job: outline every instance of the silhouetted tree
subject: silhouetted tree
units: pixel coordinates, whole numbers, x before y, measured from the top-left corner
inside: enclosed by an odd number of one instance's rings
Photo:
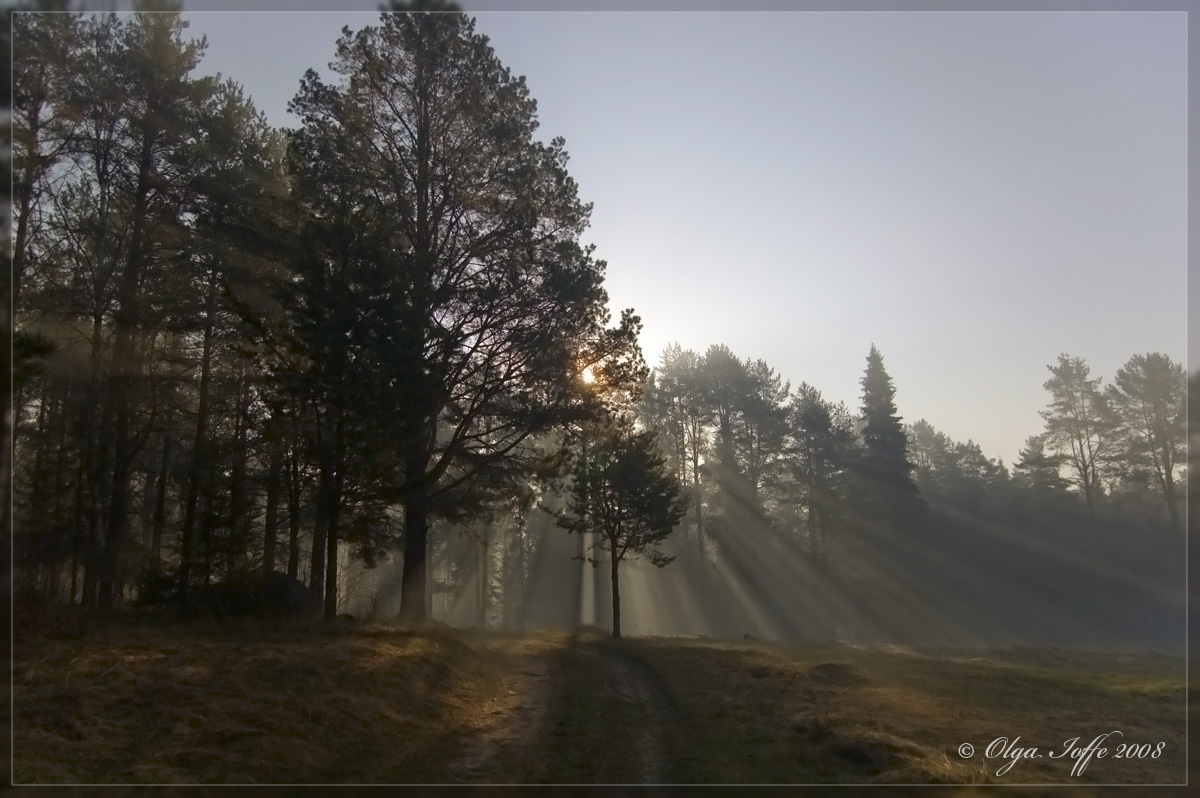
[[[59,539],[54,558],[21,562],[24,574],[43,568],[45,593],[55,594],[69,554],[69,600],[108,607],[120,600],[131,573],[176,554],[173,500],[185,497],[192,481],[198,496],[214,499],[194,509],[201,529],[219,536],[230,564],[247,553],[233,546],[254,524],[257,398],[243,357],[218,348],[232,340],[228,312],[222,321],[233,265],[244,259],[224,229],[232,196],[239,200],[262,180],[245,176],[266,124],[246,124],[255,114],[235,85],[192,76],[205,42],[185,38],[186,22],[170,13],[138,16],[29,15],[18,18],[32,28],[18,42],[22,185],[30,189],[21,208],[23,270],[17,320],[31,338],[55,345],[38,351],[40,367],[26,370],[36,381],[36,406],[30,409],[40,431],[30,453],[53,476],[22,478],[23,529],[42,540]],[[196,438],[183,429],[195,414],[206,419],[217,410],[215,445],[229,456],[224,463],[202,456],[206,469],[192,480]],[[202,386],[208,372],[215,372],[220,389]],[[221,466],[228,466],[229,483],[212,479]],[[46,509],[38,517],[31,512],[34,499]],[[213,336],[203,335],[206,319],[214,322]]]
[[[1111,439],[1114,423],[1103,394],[1099,389],[1101,378],[1089,379],[1089,368],[1083,359],[1061,354],[1056,365],[1047,366],[1053,376],[1043,385],[1051,395],[1050,407],[1040,413],[1046,422],[1044,439],[1050,450],[1062,458],[1069,471],[1068,481],[1083,495],[1089,516],[1094,516],[1097,502],[1103,494],[1101,475],[1107,457],[1111,452]]]
[[[787,462],[797,490],[797,498],[803,514],[803,534],[809,555],[822,570],[829,570],[832,543],[838,532],[846,526],[849,510],[851,473],[858,455],[852,420],[844,405],[834,405],[823,398],[818,390],[803,382],[797,389],[788,408],[788,429]]]
[[[778,475],[784,439],[787,429],[787,403],[791,386],[762,359],[743,362],[748,382],[746,394],[742,397],[739,429],[735,439],[750,487],[761,505],[762,490],[772,485]]]
[[[1184,462],[1186,449],[1185,420],[1186,374],[1182,366],[1160,353],[1133,356],[1117,372],[1113,383],[1104,390],[1109,407],[1115,413],[1118,425],[1115,431],[1122,468],[1126,470],[1143,469],[1151,475],[1162,495],[1171,524],[1178,527],[1180,518],[1175,482],[1180,465]]]
[[[1024,448],[1020,451],[1018,460],[1014,465],[1014,478],[1028,490],[1039,505],[1046,505],[1060,500],[1065,493],[1067,484],[1061,473],[1062,457],[1045,452],[1045,439],[1039,435],[1027,437]]]
[[[313,259],[346,294],[328,309],[345,308],[346,331],[372,355],[369,369],[356,367],[356,402],[369,403],[376,421],[386,422],[397,493],[405,512],[402,614],[411,621],[425,618],[427,532],[431,514],[452,503],[452,494],[488,472],[520,480],[532,436],[561,424],[569,409],[575,360],[585,341],[599,339],[606,320],[603,268],[577,242],[591,210],[578,200],[560,138],[545,145],[535,141],[535,105],[522,79],[513,77],[464,14],[382,14],[380,25],[342,34],[332,68],[343,83],[331,87],[310,70],[291,106],[303,122],[291,141],[310,222],[327,228],[309,238]],[[313,284],[312,302],[320,301],[326,289]],[[630,332],[637,318],[627,313],[621,324]]]
[[[906,428],[906,436],[909,444],[908,452],[914,467],[914,479],[923,497],[928,501],[944,499],[947,491],[946,475],[951,467],[952,455],[954,444],[947,435],[937,430],[925,419],[921,419]]]
[[[1002,461],[986,457],[979,445],[970,439],[964,443],[956,442],[937,430],[924,418],[907,428],[909,451],[916,473],[915,480],[923,498],[930,503],[944,504],[973,514],[999,518],[1007,513],[1012,499],[1009,471]]]
[[[653,381],[646,391],[644,412],[648,426],[658,431],[666,451],[689,495],[691,527],[694,533],[699,577],[703,578],[703,564],[706,556],[705,535],[705,488],[706,458],[711,450],[711,412],[706,397],[701,357],[693,350],[685,350],[674,342],[666,347],[660,358],[660,365],[653,375]]]
[[[653,432],[635,432],[629,421],[616,421],[593,442],[586,458],[581,458],[575,474],[575,483],[568,511],[560,516],[562,524],[572,532],[593,532],[596,536],[595,546],[609,553],[613,608],[613,637],[620,637],[619,564],[627,559],[642,557],[661,569],[675,558],[666,555],[657,548],[672,532],[686,513],[688,503],[681,484],[668,465]]]
[[[907,455],[907,439],[894,402],[895,390],[883,364],[882,356],[873,344],[867,359],[867,367],[861,383],[863,391],[862,409],[864,454],[860,462],[860,473],[876,522],[889,521],[901,529],[911,531],[919,521],[924,505],[912,474],[914,468]]]
[[[746,448],[741,446],[746,406],[753,393],[753,381],[744,363],[724,344],[709,346],[700,365],[699,374],[703,395],[714,424],[714,443],[709,464],[715,488],[708,524],[716,540],[729,540],[731,535],[742,533],[765,525],[765,514],[754,484],[747,473]]]

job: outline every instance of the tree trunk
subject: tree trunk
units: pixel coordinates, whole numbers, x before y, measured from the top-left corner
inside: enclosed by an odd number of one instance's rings
[[[73,549],[71,564],[71,570],[70,593],[68,599],[68,605],[73,607],[76,603],[76,594],[78,586],[78,547]]]
[[[166,508],[167,486],[170,470],[172,439],[169,429],[172,417],[168,414],[165,424],[168,430],[164,433],[163,446],[154,507],[151,546],[151,562],[154,570],[158,571],[161,564],[161,543],[166,521]]]
[[[266,488],[266,502],[264,523],[263,566],[264,575],[270,575],[275,569],[279,499],[282,465],[281,441],[273,440],[270,447],[268,476]]]
[[[610,540],[611,584],[612,582],[612,635],[616,638],[621,638],[620,615],[619,580],[618,572],[619,560],[615,553],[616,543]]]
[[[145,231],[149,209],[150,177],[154,139],[148,135],[142,138],[129,254],[118,289],[118,306],[114,316],[115,338],[105,424],[112,423],[113,452],[111,490],[99,589],[98,606],[103,612],[112,609],[128,511],[129,476],[137,448],[131,428],[132,398],[134,364],[133,341],[139,322],[139,298],[143,267],[146,260]]]
[[[45,503],[43,481],[46,428],[46,421],[47,391],[43,391],[39,403],[37,426],[37,441],[34,447],[35,452],[29,493],[31,510],[35,513],[45,513]],[[48,563],[38,563],[39,567],[48,566]]]
[[[1163,458],[1163,465],[1159,466],[1162,477],[1162,484],[1170,521],[1173,529],[1181,527],[1181,522],[1173,474],[1170,458]]]
[[[1082,470],[1084,482],[1084,492],[1088,519],[1094,519],[1095,515],[1095,502],[1094,489],[1095,491],[1094,478],[1091,470],[1086,464]]]
[[[116,593],[125,529],[129,512],[129,476],[134,454],[134,445],[130,435],[128,399],[123,397],[119,402],[122,406],[117,415],[115,438],[112,486],[105,535],[97,605],[101,611],[111,611],[117,598]]]
[[[420,471],[410,470],[407,479],[418,483],[407,488],[405,498],[405,547],[403,567],[400,616],[403,621],[410,623],[420,623],[426,621],[425,601],[426,587],[427,517],[426,499],[422,479],[424,472],[424,463],[419,463]]]
[[[1168,474],[1165,480],[1165,493],[1169,517],[1173,528],[1177,528],[1181,526],[1181,522],[1174,482],[1172,476]]]
[[[311,555],[309,587],[311,611],[315,614],[321,611],[323,606],[323,591],[325,579],[325,552],[330,516],[329,510],[332,476],[328,464],[322,464],[318,490],[318,504]]]
[[[86,469],[83,456],[81,457],[75,473],[75,495],[73,519],[73,533],[72,596],[76,595],[76,586],[80,588],[79,603],[85,605],[86,589],[86,565],[89,554],[86,523],[85,498]],[[79,561],[81,552],[84,559],[84,583],[79,585]]]
[[[147,466],[142,472],[142,487],[139,513],[141,532],[141,539],[148,552],[152,542],[153,532],[153,518],[157,488],[158,469],[149,467],[151,463],[147,462]]]
[[[204,586],[211,584],[213,559],[213,530],[216,519],[216,511],[213,505],[213,498],[216,493],[216,468],[208,468],[207,482],[205,488],[205,504],[204,511],[200,526],[200,539],[202,554],[200,564]]]
[[[188,477],[183,527],[181,535],[181,558],[179,574],[181,598],[186,608],[194,555],[194,535],[201,474],[207,465],[208,455],[207,427],[212,358],[214,344],[213,339],[216,309],[217,270],[214,264],[210,269],[206,300],[206,316],[202,349],[201,371],[194,442]]]
[[[476,550],[477,558],[477,626],[481,629],[487,630],[486,601],[486,585],[488,565],[487,560],[487,532],[486,527],[479,546]]]
[[[36,440],[33,445],[34,457],[29,494],[30,507],[37,516],[28,520],[42,528],[45,535],[44,498],[43,481],[46,421],[46,391],[43,390],[39,403]],[[23,559],[23,582],[37,584],[41,579],[32,575],[37,572],[42,577],[52,571],[49,551],[43,550],[45,556],[38,556],[36,562],[32,561],[31,552],[26,553]],[[39,585],[36,589],[41,590],[45,586]]]
[[[817,478],[815,465],[810,460],[808,493],[807,502],[809,548],[815,562],[819,562],[822,554],[818,541],[817,506]]]
[[[289,474],[288,495],[289,517],[289,532],[288,575],[294,579],[298,579],[301,494],[299,459],[297,448],[294,444],[290,447],[289,460]]]
[[[96,584],[99,571],[99,520],[103,510],[102,486],[105,472],[105,448],[97,436],[96,409],[101,397],[100,389],[103,336],[103,316],[97,313],[93,319],[89,381],[79,420],[79,434],[83,450],[80,462],[80,487],[87,485],[80,504],[81,525],[87,525],[84,534],[84,570],[81,603],[88,608],[94,607],[97,595]]]
[[[434,100],[433,79],[430,75],[431,66],[426,56],[416,58],[414,65],[414,146],[415,174],[411,188],[415,198],[415,232],[411,243],[416,272],[410,302],[413,326],[403,347],[405,358],[413,375],[427,375],[424,346],[432,300],[432,283],[438,246],[436,229],[431,217],[433,156],[431,107]],[[437,408],[417,403],[406,407],[405,464],[405,554],[403,563],[400,618],[408,623],[420,623],[426,621],[427,577],[428,494],[432,486],[426,485],[429,447],[436,433]]]
[[[70,499],[71,461],[69,434],[69,403],[71,382],[68,378],[66,382],[66,393],[60,400],[56,416],[57,432],[56,454],[54,459],[53,484],[54,507],[53,515],[58,533],[71,552],[73,557],[77,555],[77,533],[72,515],[73,503]]]
[[[327,538],[327,557],[324,602],[324,616],[326,620],[335,620],[337,613],[338,598],[337,579],[338,568],[337,545],[338,539],[336,525],[336,508],[331,513]]]
[[[235,413],[234,447],[230,481],[230,502],[228,523],[229,541],[226,551],[227,571],[231,573],[238,569],[238,565],[249,544],[249,521],[250,507],[253,500],[247,480],[247,428],[249,424],[249,400],[245,376],[242,372],[239,380],[238,401]]]
[[[337,554],[338,536],[338,525],[340,513],[341,493],[341,468],[339,468],[332,481],[330,501],[328,510],[329,518],[327,525],[327,554],[324,615],[327,620],[334,620],[337,614],[338,596],[337,576],[338,560]]]

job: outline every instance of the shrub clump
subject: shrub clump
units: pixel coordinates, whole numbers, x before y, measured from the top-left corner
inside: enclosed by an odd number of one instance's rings
[[[190,586],[185,593],[176,574],[163,574],[150,571],[142,576],[139,605],[142,609],[170,613],[189,620],[209,613],[218,619],[261,616],[286,617],[299,617],[309,614],[311,607],[308,589],[298,580],[286,574],[278,572],[241,571],[233,573],[217,583]]]

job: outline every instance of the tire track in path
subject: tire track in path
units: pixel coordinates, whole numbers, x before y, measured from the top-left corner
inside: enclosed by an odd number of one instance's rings
[[[677,765],[687,737],[679,712],[660,677],[649,664],[597,629],[584,629],[575,633],[554,661],[553,669],[557,676],[546,726],[550,736],[541,747],[547,753],[536,781],[564,783],[657,784],[677,783],[681,774]]]

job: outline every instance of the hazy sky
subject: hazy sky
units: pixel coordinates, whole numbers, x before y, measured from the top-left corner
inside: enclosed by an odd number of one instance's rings
[[[1182,362],[1187,341],[1186,186],[1186,17],[1178,13],[478,13],[478,30],[488,35],[502,62],[525,77],[538,103],[542,137],[564,136],[582,198],[596,204],[586,239],[607,262],[612,309],[635,307],[645,323],[642,345],[652,366],[671,340],[701,352],[711,343],[727,343],[738,356],[765,359],[794,384],[809,381],[831,398],[858,407],[866,353],[874,341],[896,386],[899,412],[909,423],[923,417],[956,440],[975,439],[988,455],[1013,461],[1026,436],[1041,432],[1048,364],[1062,351],[1084,357],[1106,383],[1131,354],[1160,350]],[[192,32],[210,39],[203,70],[237,78],[274,125],[294,125],[285,108],[306,68],[326,68],[340,27],[374,24],[376,13],[188,13]]]

